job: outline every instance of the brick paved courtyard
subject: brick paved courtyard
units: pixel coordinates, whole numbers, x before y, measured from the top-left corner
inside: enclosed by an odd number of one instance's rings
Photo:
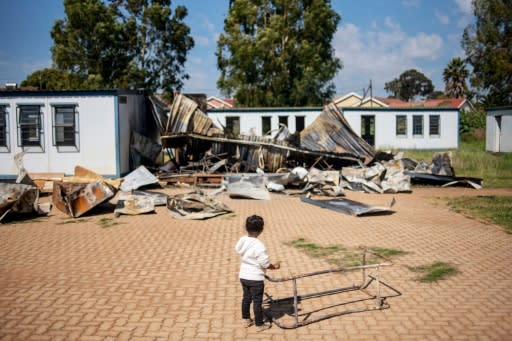
[[[70,224],[68,217],[54,208],[49,217],[17,224],[0,225],[0,340],[270,340],[510,340],[512,336],[512,235],[505,233],[500,227],[479,222],[450,211],[435,197],[489,194],[512,195],[512,189],[478,191],[464,188],[417,188],[411,194],[379,195],[347,192],[347,198],[375,205],[386,205],[395,197],[394,215],[354,217],[303,203],[296,197],[272,194],[272,201],[235,200],[222,193],[218,198],[236,213],[201,221],[174,220],[165,207],[158,207],[156,214],[114,217],[113,213],[97,211]],[[239,261],[233,246],[242,234],[245,217],[254,213],[264,216],[267,225],[261,238],[266,244],[272,259],[282,261],[282,269],[268,274],[279,277],[331,268],[325,259],[311,257],[288,245],[290,241],[302,238],[319,245],[374,246],[404,250],[407,254],[394,258],[394,265],[381,269],[382,280],[401,292],[401,296],[387,298],[390,309],[350,314],[332,318],[294,329],[282,329],[277,326],[260,333],[241,327],[239,310],[241,290],[237,277]],[[421,283],[407,267],[427,264],[435,261],[450,262],[458,268],[458,274],[435,283]],[[313,292],[338,287],[342,274],[306,282],[300,290]],[[288,291],[283,284],[267,283],[267,292],[277,295]],[[110,217],[117,225],[104,227],[99,222]],[[160,191],[172,194],[184,191],[167,188]],[[337,297],[331,297],[320,303],[336,303]]]

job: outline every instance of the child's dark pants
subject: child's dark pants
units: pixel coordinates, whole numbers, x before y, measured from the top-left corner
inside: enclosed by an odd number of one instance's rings
[[[242,319],[250,319],[250,306],[251,302],[253,303],[254,319],[256,327],[263,325],[263,314],[262,305],[264,289],[264,281],[256,281],[252,280],[240,279],[242,286],[243,290],[242,309]]]

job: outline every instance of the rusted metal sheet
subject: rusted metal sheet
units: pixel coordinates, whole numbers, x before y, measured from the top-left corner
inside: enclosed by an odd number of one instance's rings
[[[53,203],[58,209],[72,217],[75,218],[79,217],[102,203],[107,201],[114,196],[116,189],[102,180],[98,180],[88,183],[54,182],[54,186],[52,196]]]
[[[165,129],[162,135],[161,139],[163,148],[176,148],[180,157],[176,157],[179,166],[186,166],[187,162],[201,160],[209,150],[214,154],[227,154],[232,161],[231,165],[225,165],[231,172],[254,172],[258,167],[269,172],[274,172],[282,168],[292,168],[298,165],[313,165],[319,157],[329,161],[332,165],[340,167],[349,164],[360,164],[369,162],[375,154],[373,148],[355,134],[337,108],[326,107],[316,122],[315,126],[300,134],[300,145],[290,143],[291,137],[287,138],[271,139],[265,136],[228,136],[220,129],[215,127],[212,121],[198,107],[197,103],[178,93],[173,102]],[[324,128],[322,132],[318,132],[318,128]]]
[[[312,124],[305,128],[300,134],[301,142],[301,146],[308,150],[314,151],[331,152],[343,155],[348,155],[364,159],[364,165],[372,161],[376,153],[373,147],[355,133],[337,106],[333,102],[325,106],[323,111]]]
[[[39,203],[39,191],[37,187],[30,185],[22,184],[0,183],[0,223],[9,215],[28,214],[47,215],[50,211],[52,207],[51,203]]]

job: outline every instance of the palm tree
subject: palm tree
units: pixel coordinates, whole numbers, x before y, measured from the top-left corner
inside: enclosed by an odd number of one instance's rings
[[[453,98],[457,98],[464,97],[464,94],[467,92],[466,79],[469,75],[468,71],[465,67],[464,61],[458,57],[454,57],[449,63],[443,72],[443,77],[445,84],[445,93],[448,97]]]

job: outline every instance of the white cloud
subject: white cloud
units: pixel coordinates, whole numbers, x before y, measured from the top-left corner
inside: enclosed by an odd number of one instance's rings
[[[385,26],[394,30],[400,30],[400,26],[399,24],[394,22],[392,18],[388,16],[388,17],[385,18]]]
[[[471,15],[473,14],[472,9],[472,0],[454,0],[457,6],[460,11],[467,15]]]
[[[397,77],[406,70],[413,68],[424,73],[419,65],[423,62],[435,60],[440,57],[444,45],[443,40],[438,34],[419,33],[413,36],[408,35],[400,29],[400,25],[396,23],[390,18],[386,18],[384,23],[389,29],[377,29],[373,27],[366,31],[351,23],[340,26],[333,40],[336,56],[342,60],[344,66],[336,80],[337,94],[342,94],[352,91],[360,93],[364,87],[368,86],[368,82],[371,78],[375,96],[385,96],[384,84]]]
[[[420,33],[413,38],[408,38],[405,42],[403,46],[403,51],[406,57],[415,58],[422,58],[430,60],[434,60],[438,58],[441,52],[443,45],[443,41],[441,37],[436,34],[432,34],[428,35],[424,33]]]
[[[450,20],[449,16],[441,14],[440,12],[436,10],[435,13],[436,18],[438,19],[441,24],[445,24],[443,25],[449,24]]]
[[[193,36],[194,41],[197,45],[204,46],[209,46],[210,44],[210,39],[207,37],[199,35],[195,35],[197,36]]]
[[[419,7],[421,3],[421,1],[419,0],[402,0],[402,4],[407,7]]]
[[[461,13],[457,22],[457,27],[461,28],[465,28],[466,27],[471,23],[473,16],[472,0],[453,0],[455,3],[459,12],[461,12]]]

